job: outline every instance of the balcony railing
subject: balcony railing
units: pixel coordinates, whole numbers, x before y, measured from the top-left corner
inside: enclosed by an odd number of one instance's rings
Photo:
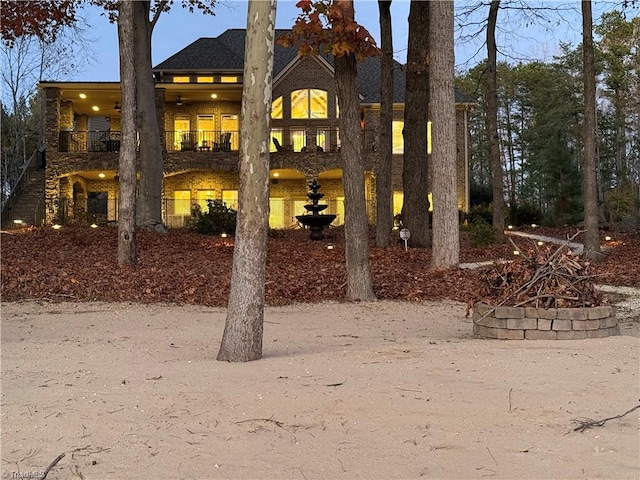
[[[287,152],[339,152],[341,143],[339,131],[335,129],[311,127],[291,127],[289,128],[275,128],[271,130],[270,148],[272,152],[280,151]],[[165,148],[169,152],[223,152],[238,151],[240,144],[240,131],[164,131]],[[121,131],[99,131],[59,131],[59,152],[119,152],[121,143]],[[371,151],[376,149],[376,141],[375,130],[362,130],[362,137],[363,151]]]

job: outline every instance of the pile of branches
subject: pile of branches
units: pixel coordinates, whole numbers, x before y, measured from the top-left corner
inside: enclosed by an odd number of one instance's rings
[[[590,307],[604,304],[605,298],[596,290],[593,282],[592,265],[585,257],[574,255],[569,246],[570,239],[567,243],[555,248],[549,245],[541,247],[532,242],[532,247],[525,251],[512,243],[519,253],[517,259],[512,262],[497,264],[481,274],[487,283],[479,301],[492,305],[527,306],[541,308],[565,308]]]

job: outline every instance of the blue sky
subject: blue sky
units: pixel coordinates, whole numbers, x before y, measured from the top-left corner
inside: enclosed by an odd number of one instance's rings
[[[216,8],[216,16],[205,16],[198,12],[191,13],[181,7],[178,0],[170,12],[163,13],[155,27],[152,39],[152,53],[154,66],[201,37],[215,37],[230,28],[246,28],[247,4],[246,0],[221,0]],[[560,40],[577,45],[580,41],[581,30],[580,1],[563,2],[570,9],[564,14],[566,20],[549,22],[546,27],[518,25],[509,20],[498,38],[498,44],[508,57],[513,60],[536,58],[549,61],[558,51],[558,44]],[[85,15],[91,27],[88,34],[92,41],[93,57],[88,65],[80,69],[67,80],[84,81],[119,81],[119,66],[117,28],[109,22],[97,7],[86,7]],[[392,0],[392,11],[395,59],[404,63],[406,58],[407,26],[409,0]],[[456,64],[459,69],[466,69],[476,64],[486,56],[481,39],[467,43],[456,41]],[[367,28],[379,43],[378,5],[376,0],[355,0],[356,20]],[[292,26],[298,13],[293,0],[278,0],[276,28],[288,28]],[[605,2],[595,2],[594,15],[605,6]],[[540,2],[549,5],[562,5],[558,2]],[[507,12],[498,19],[505,21]],[[455,2],[458,9],[462,2]],[[481,14],[486,16],[486,8]]]

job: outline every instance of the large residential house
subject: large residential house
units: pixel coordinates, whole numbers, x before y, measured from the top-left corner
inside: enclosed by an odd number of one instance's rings
[[[208,199],[220,199],[230,206],[237,207],[238,171],[245,29],[230,29],[215,38],[201,38],[154,67],[157,114],[164,156],[163,217],[169,227],[183,227],[195,203],[205,207]],[[341,179],[339,114],[332,58],[323,56],[299,57],[294,48],[275,47],[271,132],[270,199],[271,212],[269,220],[271,228],[287,228],[297,226],[295,216],[305,212],[309,180],[317,179],[328,207],[325,212],[338,215],[334,225],[342,224],[344,217],[344,192]],[[117,221],[118,169],[121,92],[118,82],[61,82],[45,81],[39,85],[45,97],[46,149],[45,188],[46,224],[72,221],[104,224]],[[375,221],[375,189],[380,97],[380,58],[371,58],[358,65],[362,137],[366,168],[366,194],[369,219]],[[405,82],[404,66],[396,62],[394,72],[395,85],[393,135],[394,168],[393,175],[394,208],[398,213],[402,203],[403,118]],[[468,209],[468,143],[467,120],[469,105],[462,94],[456,91],[458,203],[460,210]]]

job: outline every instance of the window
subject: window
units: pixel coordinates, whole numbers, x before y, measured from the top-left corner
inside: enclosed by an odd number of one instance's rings
[[[233,151],[239,150],[239,116],[230,114],[222,114],[221,117],[221,129],[223,133],[229,133],[231,134],[228,140],[229,144],[228,148]]]
[[[177,115],[174,119],[174,150],[180,150],[183,142],[189,140],[190,132],[190,120],[189,116],[181,115]]]
[[[190,215],[191,203],[191,194],[190,190],[176,190],[174,193],[174,215]]]
[[[88,192],[87,199],[87,211],[90,215],[103,216],[106,218],[108,210],[108,192]]]
[[[198,140],[200,146],[205,147],[212,147],[214,131],[214,119],[212,115],[198,115],[197,120],[198,136],[197,140]]]
[[[275,229],[280,229],[285,228],[284,215],[284,198],[270,198],[269,201],[270,208],[269,215],[269,227]]]
[[[327,92],[323,90],[313,89],[305,89],[291,92],[291,118],[296,119],[305,119],[328,118],[328,111]]]
[[[197,83],[213,83],[214,81],[214,77],[210,76],[198,76],[197,79]]]
[[[274,152],[278,150],[275,143],[273,139],[276,139],[280,145],[283,145],[283,130],[281,129],[271,129],[270,146],[270,152]]]
[[[222,190],[222,200],[224,204],[228,207],[233,209],[237,211],[238,207],[238,190]]]
[[[273,119],[282,119],[283,117],[283,100],[282,96],[281,96],[277,98],[272,102],[271,117]]]
[[[220,82],[223,83],[238,83],[238,77],[234,76],[221,76],[220,78]]]
[[[306,146],[306,129],[295,129],[295,127],[290,130],[291,143],[293,147],[293,152],[301,152],[302,148]]]
[[[173,79],[173,83],[190,83],[190,77],[188,76],[174,76]]]
[[[393,191],[393,216],[400,214],[402,210],[403,204],[404,196],[403,192]],[[429,192],[428,195],[429,204],[430,204],[429,208],[429,212],[433,212],[433,204],[432,193]]]
[[[328,127],[321,127],[316,130],[316,145],[321,148],[325,151],[329,151],[330,146],[328,141],[330,134]]]
[[[404,139],[403,135],[404,121],[392,121],[392,146],[393,154],[404,154]]]
[[[203,212],[208,212],[208,207],[207,200],[214,200],[214,192],[211,190],[197,190],[197,203],[200,207]]]

